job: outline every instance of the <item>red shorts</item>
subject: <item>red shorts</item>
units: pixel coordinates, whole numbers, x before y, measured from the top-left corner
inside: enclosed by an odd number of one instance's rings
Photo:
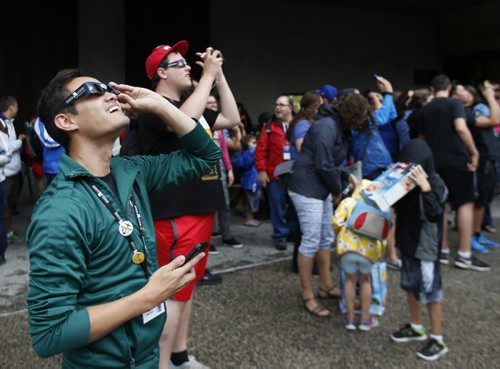
[[[210,242],[214,218],[214,213],[200,215],[188,215],[172,219],[158,220],[154,222],[157,245],[157,255],[159,266],[164,266],[180,255],[187,255],[195,245],[201,242]],[[172,297],[173,300],[180,301],[187,301],[191,298],[195,282],[202,279],[205,272],[208,255],[208,249],[204,258],[196,264],[195,268],[196,276],[195,280],[179,291]]]

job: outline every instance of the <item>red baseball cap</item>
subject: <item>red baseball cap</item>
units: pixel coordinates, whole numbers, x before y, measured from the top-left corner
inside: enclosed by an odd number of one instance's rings
[[[163,59],[172,52],[176,51],[180,53],[184,57],[189,47],[189,43],[185,40],[181,40],[172,46],[164,45],[160,45],[155,48],[147,58],[145,64],[146,72],[149,79],[153,79],[156,72]]]

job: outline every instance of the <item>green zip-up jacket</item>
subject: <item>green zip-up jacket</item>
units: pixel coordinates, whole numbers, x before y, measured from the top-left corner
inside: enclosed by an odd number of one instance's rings
[[[64,155],[60,162],[61,173],[56,177],[35,206],[27,236],[30,258],[30,270],[29,291],[27,299],[29,314],[29,331],[35,351],[43,358],[63,352],[62,368],[157,368],[159,355],[158,343],[166,317],[165,313],[144,324],[141,315],[129,321],[99,340],[89,344],[90,326],[86,307],[110,302],[134,293],[146,285],[147,279],[141,266],[131,263],[132,251],[128,242],[118,231],[118,223],[109,210],[92,190],[86,180],[90,179],[103,193],[123,218],[132,222],[134,226],[132,236],[138,249],[146,254],[146,260],[150,274],[158,269],[154,226],[149,203],[149,194],[169,185],[178,185],[210,171],[220,158],[220,150],[199,125],[180,139],[185,149],[167,155],[120,157],[111,159],[111,172],[116,184],[119,200],[105,182],[95,177],[68,156]],[[129,201],[131,193],[136,201],[144,227],[147,250],[143,247],[134,210]]]

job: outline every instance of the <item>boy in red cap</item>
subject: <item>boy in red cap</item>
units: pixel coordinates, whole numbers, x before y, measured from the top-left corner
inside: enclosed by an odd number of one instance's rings
[[[179,41],[172,46],[164,45],[157,46],[148,57],[145,64],[146,72],[152,83],[152,88],[182,110],[189,116],[199,120],[204,129],[210,136],[212,130],[231,128],[239,122],[239,114],[235,100],[222,70],[223,59],[220,51],[209,47],[203,52],[195,53],[199,59],[196,63],[203,68],[202,76],[197,86],[193,88],[190,71],[191,67],[184,58],[189,46],[187,41]],[[186,255],[197,243],[210,241],[215,212],[224,206],[224,196],[219,174],[219,168],[215,166],[212,172],[178,187],[170,187],[151,194],[150,199],[156,232],[158,261],[160,265],[166,264],[179,255]],[[194,281],[167,301],[168,316],[160,344],[160,368],[178,367],[199,368],[207,368],[187,355],[187,342],[194,284]],[[144,154],[153,155],[175,151],[180,148],[177,138],[161,124],[154,115],[145,114],[138,117],[140,145]],[[214,85],[220,97],[220,111],[216,112],[206,109],[208,97]],[[196,267],[197,281],[205,277],[206,257]],[[191,91],[191,95],[182,102],[182,96]]]

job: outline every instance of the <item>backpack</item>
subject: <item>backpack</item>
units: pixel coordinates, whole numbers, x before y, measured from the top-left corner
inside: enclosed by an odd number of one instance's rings
[[[391,224],[390,220],[391,220],[390,210],[384,211],[380,210],[377,205],[373,201],[360,196],[353,210],[347,219],[346,226],[351,230],[363,236],[378,240],[384,240],[387,238]]]
[[[34,162],[43,163],[43,146],[38,136],[35,131],[34,123],[28,122],[25,125],[25,134],[26,138],[23,145],[23,150],[21,154],[22,160],[30,165]]]

